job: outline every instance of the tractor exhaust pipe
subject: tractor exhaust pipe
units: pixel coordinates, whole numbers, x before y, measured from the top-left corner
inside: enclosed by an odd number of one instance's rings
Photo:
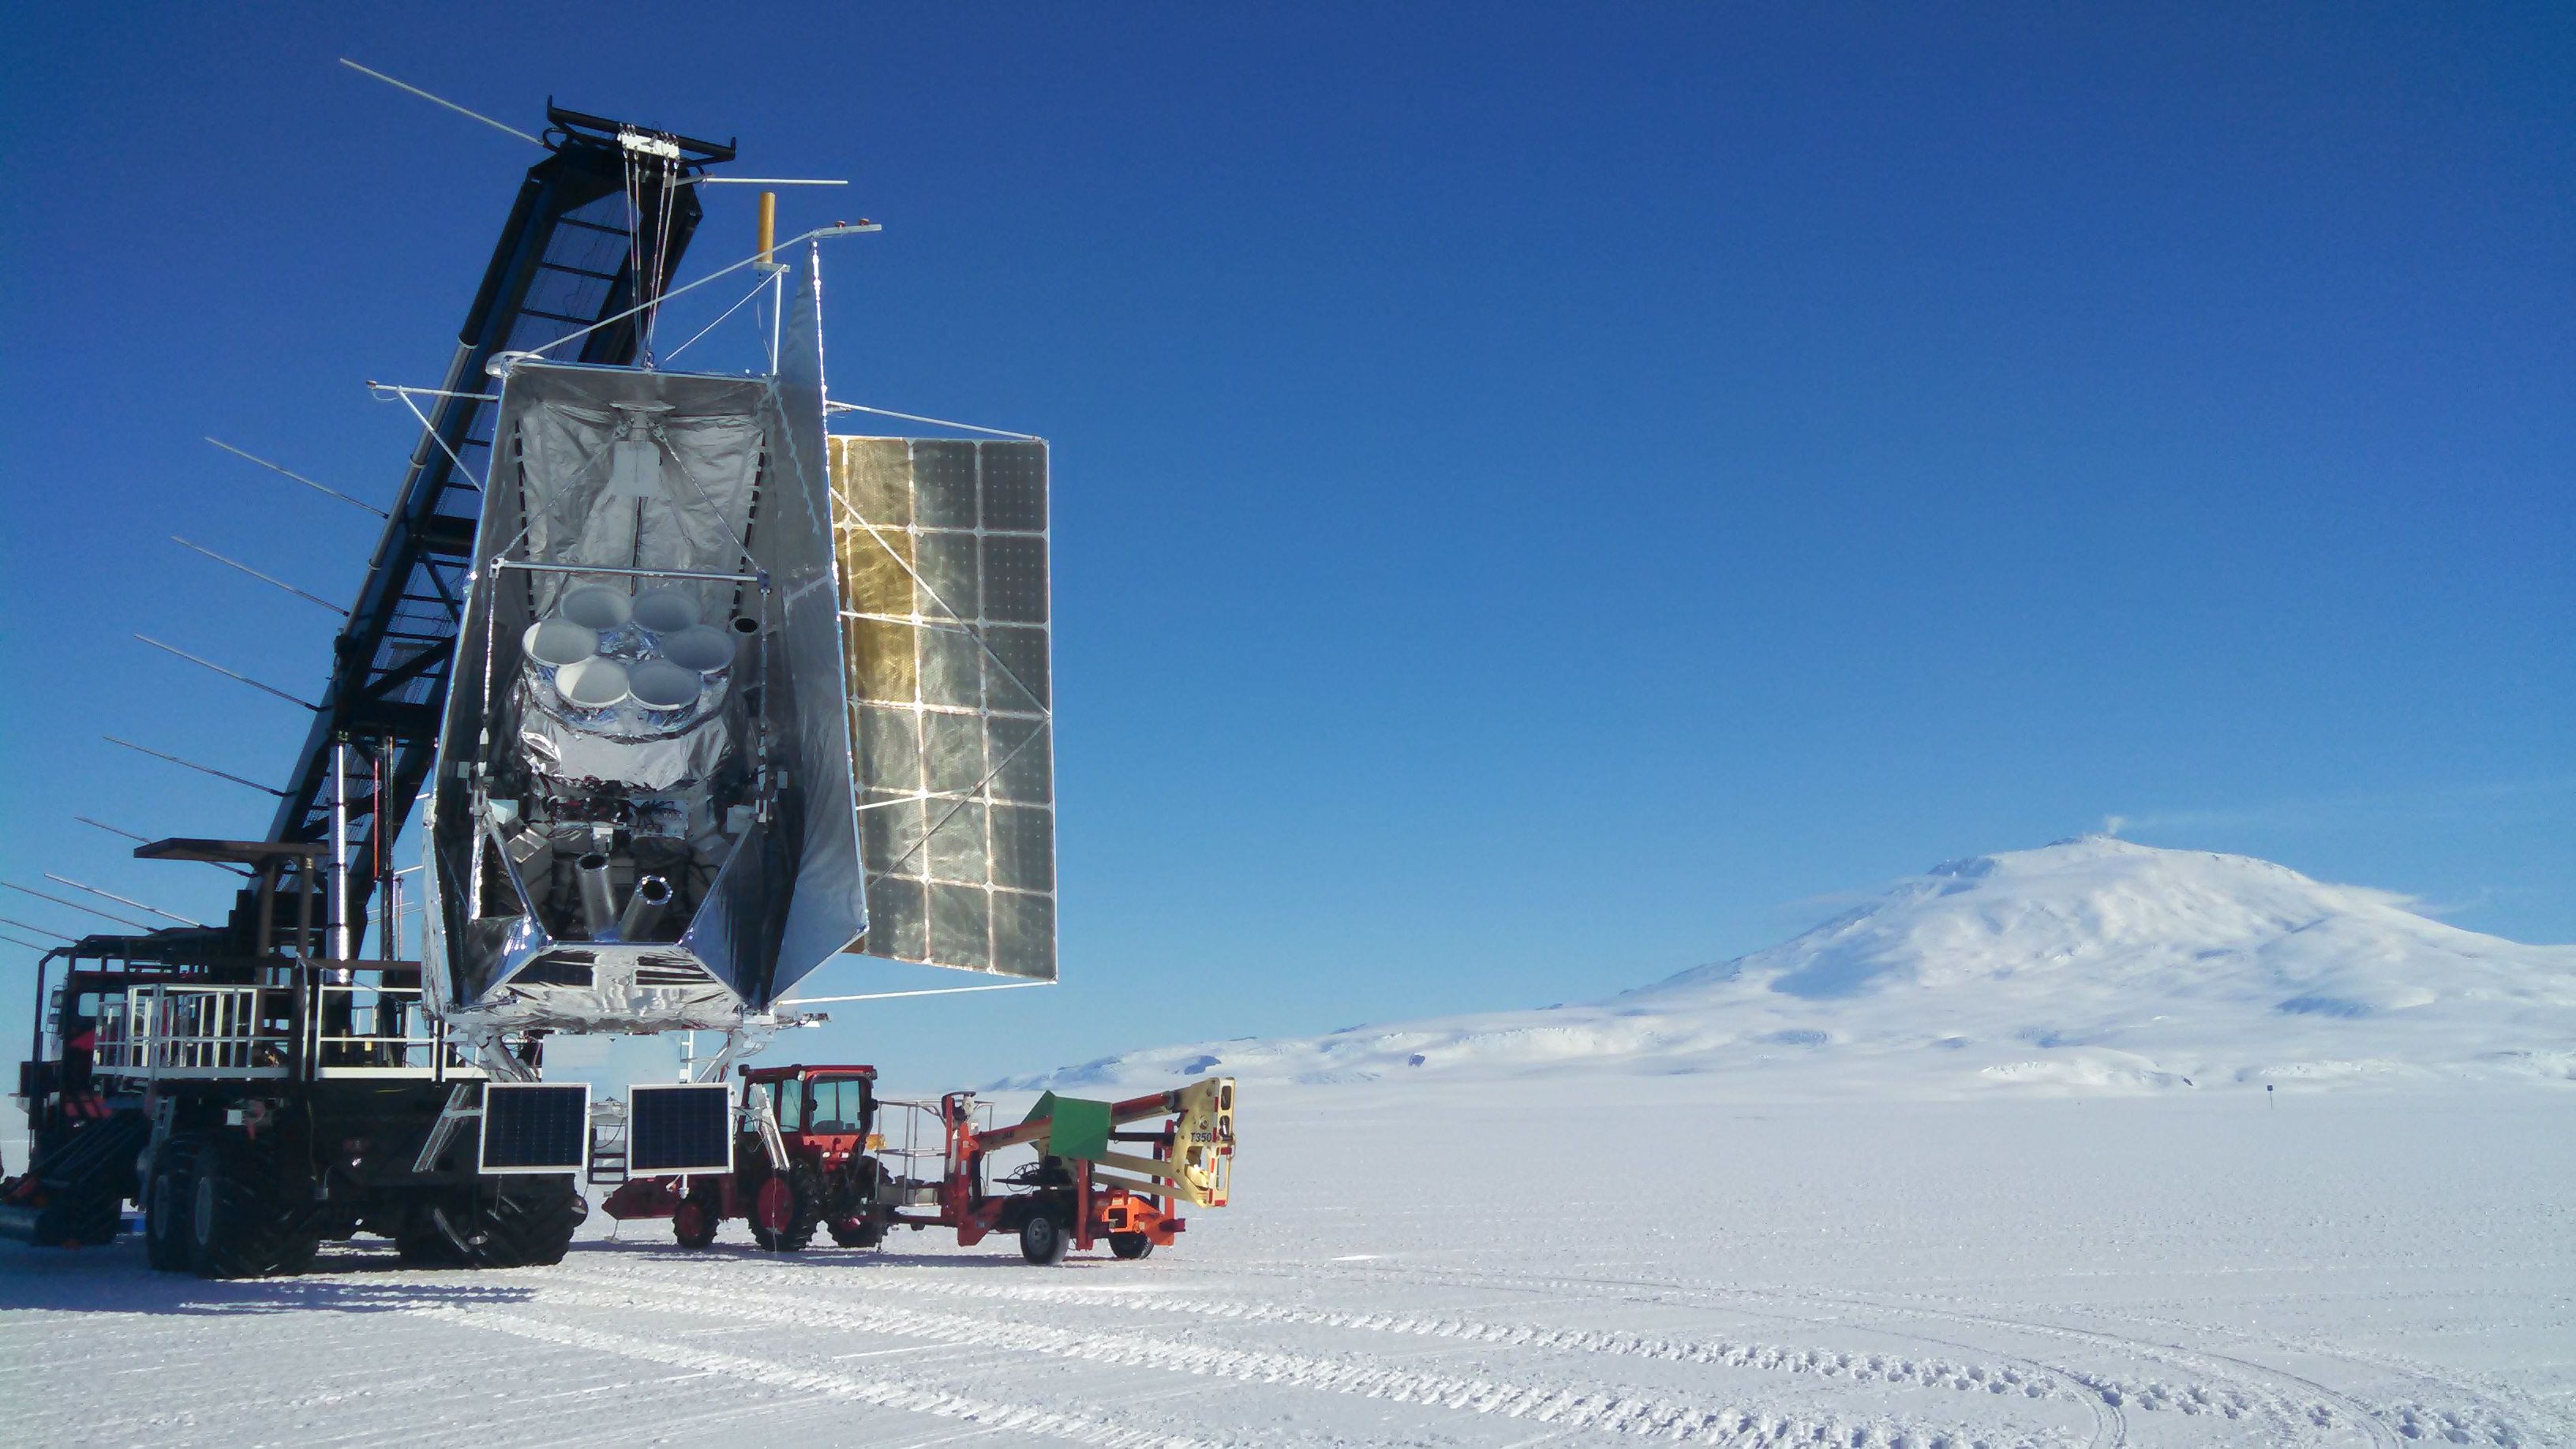
[[[587,932],[593,941],[616,940],[617,914],[609,873],[610,863],[607,855],[595,852],[582,855],[575,864],[581,912]]]
[[[640,877],[618,924],[618,936],[625,941],[639,941],[654,929],[673,897],[673,891],[666,879],[658,874],[647,874]]]

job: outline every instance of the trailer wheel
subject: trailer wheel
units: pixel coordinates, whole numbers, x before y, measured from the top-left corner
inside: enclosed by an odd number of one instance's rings
[[[318,1236],[305,1230],[305,1213],[283,1201],[283,1165],[273,1150],[241,1139],[225,1138],[198,1155],[192,1193],[187,1245],[190,1264],[202,1278],[231,1279],[297,1274],[308,1270],[319,1246]]]
[[[197,1161],[207,1145],[201,1136],[191,1133],[172,1136],[155,1156],[153,1173],[147,1185],[144,1216],[147,1263],[153,1270],[178,1273],[190,1269],[190,1242]]]
[[[798,1160],[784,1174],[770,1174],[755,1191],[751,1207],[751,1227],[756,1244],[766,1251],[787,1252],[801,1251],[809,1245],[823,1217],[823,1184],[813,1164]]]
[[[673,1218],[673,1231],[678,1246],[691,1250],[707,1248],[715,1239],[722,1214],[721,1190],[712,1181],[693,1186],[675,1207]]]
[[[1070,1247],[1071,1236],[1065,1225],[1044,1211],[1035,1211],[1025,1218],[1020,1229],[1020,1245],[1024,1258],[1033,1265],[1049,1266],[1061,1263]]]
[[[1142,1232],[1113,1232],[1109,1236],[1113,1256],[1123,1260],[1139,1260],[1150,1256],[1155,1246],[1150,1236]]]

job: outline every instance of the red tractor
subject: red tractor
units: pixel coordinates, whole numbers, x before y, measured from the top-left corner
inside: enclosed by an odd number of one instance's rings
[[[759,1247],[774,1251],[802,1251],[821,1226],[845,1247],[876,1246],[891,1226],[953,1229],[962,1247],[994,1235],[1015,1236],[1027,1260],[1046,1265],[1105,1241],[1117,1258],[1142,1258],[1186,1229],[1179,1206],[1225,1207],[1235,1146],[1233,1079],[1212,1078],[1122,1101],[1093,1101],[1043,1094],[1021,1123],[996,1127],[974,1093],[951,1093],[936,1102],[877,1098],[871,1066],[794,1066],[742,1070],[730,1172],[639,1177],[625,1182],[603,1204],[613,1218],[670,1217],[681,1247],[705,1248],[727,1217],[746,1217]],[[1032,1156],[988,1185],[988,1158],[1018,1148]],[[879,1120],[880,1105],[903,1111],[903,1141],[890,1149]],[[721,1141],[710,1141],[682,1161],[721,1160]]]
[[[880,1243],[894,1207],[886,1174],[871,1150],[883,1146],[876,1132],[875,1068],[868,1066],[799,1066],[742,1069],[742,1093],[732,1172],[682,1177],[637,1178],[624,1184],[605,1201],[604,1210],[613,1218],[670,1217],[678,1245],[695,1249],[711,1244],[723,1219],[748,1218],[756,1244],[769,1251],[801,1251],[822,1228],[842,1247],[866,1247]]]

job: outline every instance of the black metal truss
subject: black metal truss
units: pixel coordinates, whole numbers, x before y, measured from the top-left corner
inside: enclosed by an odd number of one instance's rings
[[[549,105],[548,157],[529,169],[466,319],[453,355],[350,617],[336,638],[329,686],[296,760],[268,838],[283,842],[325,842],[329,839],[331,747],[343,738],[354,745],[349,870],[353,934],[376,887],[379,853],[393,869],[391,849],[431,768],[480,502],[478,478],[489,478],[496,405],[480,400],[492,385],[485,367],[497,352],[539,349],[595,327],[557,358],[618,366],[634,361],[641,336],[640,316],[612,320],[637,305],[637,259],[662,262],[645,295],[665,291],[702,213],[694,182],[707,165],[732,160],[735,148],[631,127]],[[663,210],[663,172],[657,163],[637,168],[640,206],[630,204],[629,135],[679,149],[666,237],[653,236]],[[381,769],[387,810],[377,813],[361,782],[370,769]],[[246,890],[235,920],[256,905]]]

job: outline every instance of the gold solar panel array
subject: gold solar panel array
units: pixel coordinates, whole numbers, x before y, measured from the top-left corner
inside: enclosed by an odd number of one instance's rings
[[[1056,976],[1048,535],[1048,453],[1044,442],[834,437],[829,451],[852,711],[852,734],[869,926],[860,950],[875,956],[1047,981]]]

